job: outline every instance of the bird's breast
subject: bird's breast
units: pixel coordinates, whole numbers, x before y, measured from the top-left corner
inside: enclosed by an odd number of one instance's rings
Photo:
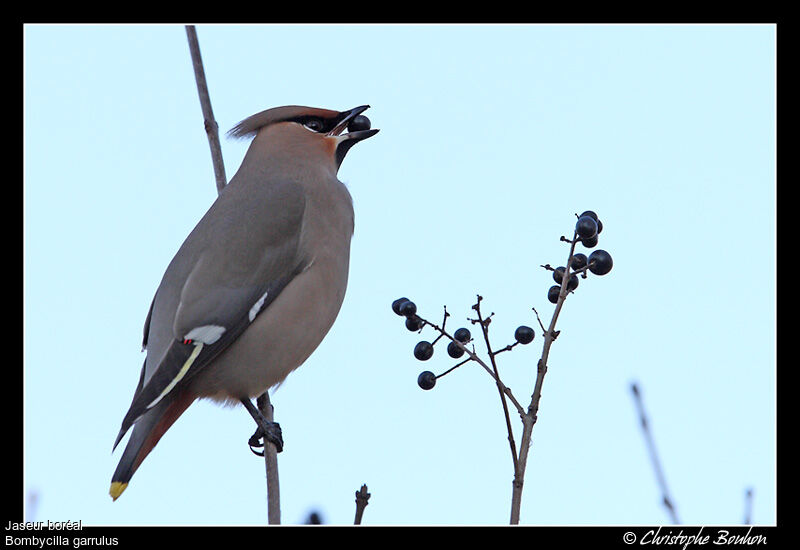
[[[312,258],[307,268],[296,276],[275,299],[229,347],[199,373],[192,382],[197,395],[223,401],[232,401],[244,397],[255,397],[285,379],[288,374],[305,362],[322,341],[334,323],[343,302],[347,284],[349,264],[349,236],[346,243],[341,243],[337,250],[321,251]]]

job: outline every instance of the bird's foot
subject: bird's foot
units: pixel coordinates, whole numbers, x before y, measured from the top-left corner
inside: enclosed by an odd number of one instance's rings
[[[263,418],[265,425],[259,424],[254,434],[249,438],[248,443],[252,452],[259,456],[264,456],[264,452],[253,448],[264,448],[264,440],[268,441],[274,444],[279,454],[283,449],[283,442],[281,429],[279,424],[275,422],[271,422]]]
[[[248,443],[253,453],[260,456],[264,455],[263,451],[257,451],[253,448],[263,448],[267,441],[275,445],[278,453],[282,452],[284,443],[282,437],[282,432],[279,424],[264,417],[260,410],[254,406],[248,398],[243,398],[239,401],[243,404],[257,424],[257,428],[254,434],[249,438]]]

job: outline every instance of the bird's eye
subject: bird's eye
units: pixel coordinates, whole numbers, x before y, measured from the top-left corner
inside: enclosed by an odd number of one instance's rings
[[[315,132],[319,132],[323,130],[324,124],[320,119],[316,118],[310,118],[305,120],[303,124],[305,128],[309,130]]]

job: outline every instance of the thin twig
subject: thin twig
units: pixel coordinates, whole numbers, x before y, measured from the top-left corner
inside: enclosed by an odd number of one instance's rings
[[[202,112],[204,119],[204,126],[209,142],[217,190],[219,194],[227,184],[219,137],[218,125],[214,118],[198,41],[195,25],[185,25],[186,31]]]
[[[361,525],[364,510],[368,504],[368,501],[371,495],[371,494],[367,492],[367,485],[363,484],[360,489],[360,490],[355,493],[356,510],[355,515],[354,525]]]
[[[486,371],[495,381],[498,386],[505,395],[508,396],[514,406],[520,415],[524,414],[525,410],[514,396],[510,388],[509,388],[498,378],[489,365],[488,365],[472,350],[470,350],[460,342],[453,339],[459,347],[460,347],[468,354],[470,359],[476,362],[486,370]]]
[[[547,365],[550,349],[558,334],[555,329],[557,321],[567,295],[567,284],[569,280],[571,263],[577,239],[570,241],[562,236],[560,239],[571,243],[568,259],[555,309],[549,327],[545,330],[542,354],[537,364],[537,375],[531,401],[526,414],[522,415],[523,429],[520,445],[519,458],[516,464],[513,485],[510,524],[515,525],[519,524],[522,493],[524,485],[524,477],[531,441],[533,428],[536,423],[544,378],[547,371]],[[543,326],[537,312],[536,313],[540,326]]]
[[[478,294],[476,303],[473,307],[477,314],[479,323],[484,337],[485,343],[499,393],[506,423],[510,448],[514,470],[516,472],[518,459],[516,444],[514,438],[507,402],[505,398],[505,392],[501,386],[499,373],[494,354],[492,350],[488,333],[488,319],[485,321],[482,317],[480,309],[480,304],[482,297]]]
[[[656,477],[662,494],[662,502],[669,514],[672,522],[675,524],[680,524],[672,499],[669,495],[669,491],[653,438],[645,412],[640,391],[636,383],[631,383],[631,389],[640,419],[640,422]]]
[[[567,288],[570,275],[570,269],[576,241],[572,241],[564,276],[562,278],[562,283],[555,309],[549,327],[545,332],[545,336],[542,354],[538,364],[536,384],[535,385],[531,403],[528,411],[532,418],[531,430],[537,419],[538,410],[544,376],[547,370],[547,362],[549,358],[550,349],[558,334],[555,328],[556,324],[565,300],[568,293]]]
[[[448,369],[437,375],[436,376],[437,379],[442,377],[458,368],[459,367],[467,363],[472,360],[469,356],[468,358],[458,363],[452,367]]]
[[[535,314],[540,327],[545,334],[546,330],[537,311],[535,307],[532,307],[532,311],[533,310]]]
[[[745,505],[744,524],[748,525],[752,524],[752,514],[753,492],[753,488],[747,488],[745,495]]]
[[[520,342],[516,342],[513,344],[507,345],[503,348],[500,349],[493,352],[493,355],[496,356],[503,352],[510,351]]]
[[[280,498],[279,477],[278,473],[277,452],[277,447],[264,436],[264,452],[267,484],[268,490],[268,524],[273,525],[281,524]],[[257,406],[266,419],[272,423],[274,420],[274,410],[267,391],[257,398]]]
[[[510,388],[506,387],[500,379],[496,376],[491,367],[486,364],[474,351],[467,348],[465,344],[457,340],[445,330],[437,325],[428,321],[423,318],[419,317],[420,321],[425,325],[432,327],[436,331],[442,334],[468,354],[469,359],[462,362],[437,377],[437,378],[451,371],[455,368],[465,363],[469,360],[473,360],[486,370],[487,373],[493,378],[500,388],[503,393],[508,396],[520,415],[524,414],[525,410],[513,395]]]

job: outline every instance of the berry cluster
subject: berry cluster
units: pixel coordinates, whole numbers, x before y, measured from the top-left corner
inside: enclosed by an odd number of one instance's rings
[[[575,253],[571,254],[568,264],[570,272],[566,287],[567,292],[572,292],[578,287],[579,281],[578,274],[586,279],[588,271],[596,275],[604,275],[610,272],[613,266],[613,261],[610,254],[604,250],[596,249],[588,257],[582,253]],[[575,227],[575,238],[571,241],[563,237],[561,239],[575,244],[580,243],[587,248],[594,248],[598,243],[598,237],[604,227],[595,212],[588,210],[579,215]],[[557,303],[564,277],[567,272],[567,267],[563,266],[554,269],[546,264],[545,268],[553,271],[553,279],[558,284],[551,286],[548,290],[548,300],[552,303]]]
[[[501,384],[494,357],[499,353],[510,350],[518,344],[526,345],[533,341],[535,333],[532,328],[524,325],[517,328],[514,335],[514,343],[493,351],[489,341],[488,328],[492,314],[487,318],[481,317],[480,304],[482,298],[478,295],[478,302],[472,307],[477,313],[477,319],[468,319],[471,323],[479,325],[485,341],[491,367],[476,354],[473,345],[471,350],[466,347],[473,340],[469,329],[463,327],[458,329],[451,336],[446,330],[446,323],[449,316],[445,307],[443,323],[440,327],[418,316],[416,303],[405,297],[399,298],[393,301],[392,308],[395,314],[405,318],[405,325],[408,330],[414,332],[420,331],[428,324],[440,334],[432,341],[422,340],[416,344],[413,351],[414,357],[421,361],[429,361],[433,356],[436,343],[443,338],[449,341],[447,345],[447,354],[454,359],[460,359],[467,353],[467,358],[439,375],[427,370],[421,373],[418,378],[418,385],[425,390],[431,390],[435,385],[437,379],[470,361],[475,361],[485,368],[496,380],[499,388]],[[580,243],[587,248],[594,248],[598,243],[598,237],[604,226],[594,211],[586,211],[577,217],[573,239],[568,239],[562,236],[561,240],[571,244],[570,253],[566,266],[552,268],[549,264],[541,266],[553,272],[553,278],[557,284],[550,287],[548,291],[548,300],[555,304],[564,299],[561,295],[562,285],[567,293],[574,292],[579,283],[579,275],[585,279],[590,272],[596,275],[604,275],[610,272],[613,262],[609,253],[603,250],[594,250],[588,257],[582,253],[575,253],[575,246]],[[545,349],[557,336],[559,331],[545,329],[537,315],[537,319],[545,335]],[[557,307],[552,326],[561,307]],[[564,277],[568,279],[564,285]]]
[[[567,295],[577,290],[580,276],[586,280],[589,272],[600,276],[610,272],[613,264],[610,254],[602,250],[595,250],[588,255],[574,252],[578,243],[589,249],[597,247],[599,234],[604,228],[596,213],[587,210],[577,217],[572,239],[562,236],[560,240],[569,243],[570,247],[566,266],[554,268],[548,264],[541,267],[553,272],[553,277],[558,285],[550,287],[547,298],[555,304],[551,320],[546,328],[534,307],[534,312],[543,336],[542,353],[536,365],[536,376],[530,404],[526,406],[518,400],[511,388],[503,382],[496,356],[517,346],[531,343],[535,336],[534,329],[527,326],[519,326],[514,332],[514,343],[498,349],[493,347],[490,341],[489,330],[494,312],[485,317],[481,311],[482,296],[478,295],[476,303],[472,306],[476,318],[468,318],[474,329],[484,339],[487,361],[476,353],[470,330],[463,327],[458,329],[451,335],[447,333],[446,324],[449,315],[445,306],[443,320],[440,327],[421,317],[418,313],[416,304],[407,298],[400,298],[391,303],[394,313],[405,318],[406,329],[421,332],[427,324],[439,334],[433,341],[422,340],[414,346],[414,357],[422,362],[433,358],[435,346],[440,339],[446,339],[448,356],[461,361],[439,375],[427,369],[418,375],[417,384],[424,390],[430,390],[435,387],[437,380],[460,366],[473,361],[486,370],[495,382],[502,406],[514,468],[514,492],[512,496],[511,524],[519,523],[519,509],[523,483],[521,475],[524,471],[530,447],[533,427],[537,421],[544,379],[548,369],[548,360],[551,348],[561,331],[555,329]],[[522,436],[518,447],[516,442],[512,425],[512,416],[516,411],[522,423]]]
[[[418,378],[418,385],[425,390],[430,390],[435,386],[436,380],[472,359],[481,362],[474,352],[467,349],[466,345],[473,340],[470,330],[464,327],[459,328],[451,335],[446,332],[445,326],[449,314],[445,311],[443,323],[441,328],[429,322],[417,315],[417,305],[406,297],[396,299],[392,304],[392,310],[398,315],[406,318],[406,328],[411,331],[420,331],[426,324],[431,326],[441,334],[431,342],[424,340],[417,343],[414,348],[413,353],[414,357],[421,361],[428,361],[434,354],[434,345],[443,337],[450,340],[447,346],[447,354],[454,359],[459,359],[467,352],[468,358],[438,376],[430,371],[423,371]],[[533,341],[535,334],[534,330],[530,327],[522,325],[517,328],[514,335],[515,343],[495,352],[508,351],[518,344],[528,344]]]

